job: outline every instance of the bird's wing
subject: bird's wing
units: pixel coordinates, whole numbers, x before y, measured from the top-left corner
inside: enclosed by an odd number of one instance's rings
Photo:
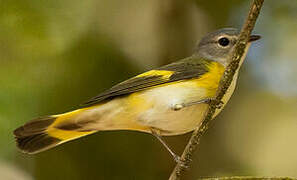
[[[84,106],[91,106],[99,103],[105,100],[124,95],[130,94],[134,92],[140,91],[160,85],[177,81],[195,78],[197,78],[202,75],[208,71],[208,66],[209,61],[204,59],[198,59],[194,57],[190,57],[180,61],[146,72],[125,81],[114,86],[108,90],[102,93],[86,102],[81,105]],[[196,60],[193,62],[193,58]]]

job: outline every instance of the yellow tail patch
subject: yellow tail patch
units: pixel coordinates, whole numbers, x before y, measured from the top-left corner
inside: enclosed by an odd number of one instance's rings
[[[83,108],[74,111],[58,115],[54,115],[56,118],[55,122],[49,126],[49,127],[47,130],[48,135],[55,138],[59,139],[63,141],[68,141],[84,136],[85,136],[93,133],[97,131],[84,131],[66,130],[55,128],[61,123],[65,123],[65,121],[69,120],[74,116],[89,108]],[[72,123],[71,121],[70,123]]]
[[[76,132],[75,128],[78,127],[73,119],[72,120],[73,116],[87,109],[88,108],[82,109],[58,115],[44,117],[35,119],[21,126],[14,131],[14,133],[18,148],[25,153],[33,154],[41,152],[54,147],[65,142],[96,132],[97,131],[83,131],[78,128]],[[69,130],[65,129],[60,129],[58,128],[62,123],[74,128]]]
[[[63,141],[68,141],[84,136],[91,134],[97,131],[80,132],[76,131],[61,130],[59,129],[53,128],[47,131],[49,136],[59,139]]]

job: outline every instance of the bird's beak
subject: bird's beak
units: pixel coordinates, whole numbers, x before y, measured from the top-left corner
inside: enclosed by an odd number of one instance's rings
[[[259,35],[251,35],[249,38],[249,42],[252,42],[260,39],[262,37]]]

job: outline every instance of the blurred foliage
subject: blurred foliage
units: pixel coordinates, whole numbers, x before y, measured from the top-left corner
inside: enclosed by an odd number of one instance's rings
[[[227,1],[215,0],[211,1],[193,0],[180,1],[170,0],[146,0],[142,1],[132,0],[121,1],[99,0],[30,1],[0,0],[0,139],[0,152],[1,174],[9,169],[14,173],[13,179],[57,179],[166,179],[175,164],[171,157],[161,144],[150,135],[136,132],[119,131],[115,132],[101,132],[64,145],[40,154],[32,156],[21,154],[16,149],[12,132],[16,127],[33,118],[40,116],[65,112],[77,108],[79,104],[115,84],[147,69],[176,60],[190,55],[197,40],[207,32],[222,27],[240,27],[247,11],[249,1]],[[296,168],[297,164],[296,146],[297,128],[296,115],[297,96],[296,92],[297,63],[296,59],[297,5],[295,1],[285,0],[281,1],[266,1],[255,31],[262,35],[263,39],[252,46],[251,51],[241,72],[238,88],[227,107],[217,119],[204,138],[193,162],[193,168],[188,173],[186,179],[202,176],[217,176],[238,175],[297,176]],[[181,153],[189,135],[165,138],[176,151]]]

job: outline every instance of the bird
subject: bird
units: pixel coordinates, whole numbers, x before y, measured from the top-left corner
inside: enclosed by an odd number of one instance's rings
[[[230,55],[239,37],[239,31],[234,28],[223,28],[208,34],[199,42],[190,56],[167,65],[156,68],[133,77],[114,86],[82,104],[78,109],[65,113],[37,118],[32,120],[17,128],[13,131],[17,146],[23,153],[34,154],[47,150],[56,146],[75,139],[98,132],[116,130],[127,130],[138,131],[152,134],[162,143],[177,162],[181,159],[167,144],[163,139],[163,136],[171,136],[184,134],[192,131],[199,126],[205,115],[210,103],[214,98],[218,89],[220,81],[226,68],[231,61]],[[218,115],[229,100],[234,91],[236,85],[238,74],[238,69],[230,86],[222,100],[222,108],[216,110],[214,117]],[[248,40],[248,44],[245,50],[245,55],[248,50],[250,43],[261,38],[259,35],[251,35]],[[241,65],[246,55],[241,58]]]

